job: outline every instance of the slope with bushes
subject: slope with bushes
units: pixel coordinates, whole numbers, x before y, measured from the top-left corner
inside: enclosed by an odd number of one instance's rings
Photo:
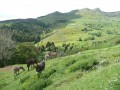
[[[112,47],[108,48],[92,50],[85,51],[79,54],[76,54],[64,57],[60,57],[52,60],[46,61],[46,66],[44,71],[37,76],[35,72],[35,69],[31,69],[30,71],[27,71],[27,68],[26,69],[26,71],[22,72],[21,70],[21,74],[16,77],[16,79],[14,78],[13,73],[12,71],[1,71],[0,74],[1,81],[0,82],[1,86],[0,89],[3,90],[8,90],[6,89],[13,90],[17,90],[15,89],[22,90],[30,90],[28,89],[37,90],[45,88],[43,89],[47,90],[57,90],[55,89],[62,90],[60,89],[66,90],[70,89],[72,90],[76,88],[78,90],[86,89],[93,90],[102,90],[100,89],[106,90],[104,89],[118,90],[120,86],[119,81],[120,75],[119,71],[120,65],[120,59],[119,61],[120,56],[120,52],[118,51],[120,47],[120,45],[119,45]],[[25,64],[24,67],[25,67],[27,66]]]

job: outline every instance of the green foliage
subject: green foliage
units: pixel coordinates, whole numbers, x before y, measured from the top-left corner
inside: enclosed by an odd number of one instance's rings
[[[101,37],[102,33],[100,32],[95,32],[91,34],[94,36]]]
[[[55,42],[47,42],[46,46],[46,50],[49,51],[56,51],[57,49],[57,48],[54,43]]]
[[[88,60],[82,61],[84,60],[80,61],[79,59],[79,62],[77,62],[71,66],[70,67],[68,70],[68,72],[73,72],[77,70],[89,70],[93,68],[94,66],[99,64],[98,61],[94,60]]]
[[[82,41],[82,38],[80,36],[79,41]]]
[[[18,46],[15,51],[12,57],[11,62],[12,64],[19,63],[26,63],[29,58],[36,58],[37,59],[39,51],[37,47],[33,46],[33,44],[28,43],[24,43],[19,45]]]
[[[52,68],[54,69],[50,68],[52,69],[46,70],[46,71],[44,75],[44,76],[41,77],[49,78],[52,74],[56,72],[56,69]]]
[[[45,32],[49,32],[49,26],[41,22],[36,19],[19,19],[21,20],[17,19],[19,20],[14,20],[2,22],[5,24],[1,26],[0,29],[4,30],[5,29],[9,30],[14,31],[13,38],[14,39],[19,42],[35,42],[35,43],[41,40],[40,35],[38,34],[42,34],[43,30]]]
[[[25,76],[21,78],[20,79],[20,83],[24,83],[26,80],[30,78],[30,75],[26,75],[28,76]]]
[[[34,80],[31,80],[31,81],[27,83],[22,85],[18,90],[30,90],[28,89],[37,90],[43,90],[43,88],[44,88],[51,84],[51,81],[49,79],[47,80],[41,78],[37,79],[34,78]]]
[[[63,51],[66,52],[68,50],[72,50],[73,48],[73,44],[72,46],[69,42],[68,44],[64,43],[63,42],[62,47]]]
[[[37,75],[35,75],[31,77],[27,76],[22,78],[23,79],[20,78],[20,82],[22,83],[19,88],[17,89],[20,90],[30,90],[28,89],[37,90],[44,90],[42,89],[46,87],[51,84],[52,84],[52,80],[48,78],[50,77],[48,76],[44,76],[49,74],[41,73],[40,73]],[[21,81],[22,80],[22,82]]]
[[[89,37],[85,37],[84,40],[85,41],[91,40],[95,40],[95,37],[93,36],[87,36]]]
[[[120,77],[114,77],[113,80],[112,79],[108,85],[107,89],[112,90],[119,90],[120,88]]]
[[[116,44],[120,44],[120,40],[118,40],[117,39]]]
[[[77,61],[75,60],[69,60],[66,64],[66,66],[69,66],[75,63]]]

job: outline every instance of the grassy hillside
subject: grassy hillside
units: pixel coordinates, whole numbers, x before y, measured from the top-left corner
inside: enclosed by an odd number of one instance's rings
[[[92,50],[85,51],[79,54],[76,54],[64,57],[58,58],[52,60],[46,61],[46,65],[45,69],[40,75],[40,77],[37,76],[35,72],[35,69],[32,70],[32,68],[28,73],[27,68],[25,69],[27,70],[23,72],[21,71],[20,75],[17,76],[16,79],[14,78],[13,73],[10,69],[10,71],[7,70],[7,71],[0,69],[0,89],[3,90],[30,90],[28,89],[36,90],[40,90],[40,88],[46,90],[69,90],[67,89],[74,90],[76,87],[76,90],[102,90],[108,89],[111,90],[119,90],[120,86],[120,82],[119,84],[120,78],[120,50],[119,52],[120,45],[119,45],[109,48],[100,49]],[[26,65],[22,65],[25,67],[27,66]]]
[[[105,16],[103,18],[102,14],[97,14],[96,15],[96,16],[93,15],[92,15],[93,17],[97,17],[99,15],[99,17],[99,18],[92,18],[90,12],[91,13],[94,14],[93,12],[97,12],[95,10],[91,11],[92,10],[88,10],[84,9],[86,10],[81,10],[81,11],[77,13],[83,16],[82,17],[78,19],[74,19],[63,28],[61,28],[53,30],[53,32],[49,34],[49,36],[41,40],[38,45],[44,45],[48,42],[54,42],[56,46],[62,46],[63,43],[67,43],[74,44],[73,47],[74,47],[73,50],[74,53],[88,49],[97,49],[102,48],[115,46],[120,40],[120,19],[116,17],[113,17],[109,18]],[[88,14],[91,18],[87,18],[88,16]],[[88,13],[85,15],[84,12]],[[82,15],[81,13],[82,11]]]
[[[62,48],[63,43],[71,43],[69,44],[73,46],[73,49],[68,49],[63,56],[64,57],[58,57],[54,59],[47,60],[45,69],[43,72],[36,75],[35,69],[30,68],[30,71],[27,71],[27,66],[24,64],[19,64],[17,65],[24,66],[26,70],[23,72],[21,69],[19,76],[18,74],[15,78],[12,70],[12,66],[9,66],[4,68],[0,68],[0,90],[119,90],[120,86],[120,25],[119,12],[114,13],[110,13],[104,12],[98,9],[91,10],[89,9],[84,9],[80,10],[76,10],[68,13],[65,13],[55,12],[45,16],[37,18],[37,21],[40,22],[44,23],[44,25],[48,25],[49,27],[50,32],[46,34],[44,31],[40,35],[41,39],[40,43],[35,44],[40,46],[42,45],[46,45],[47,41],[54,42],[56,47],[57,46],[58,46]],[[31,21],[30,26],[31,24],[36,22],[32,22]],[[25,24],[21,22],[23,26]],[[41,28],[37,28],[38,31]],[[0,24],[2,26],[3,24],[4,23]],[[36,24],[32,24],[33,26]],[[53,28],[50,27],[55,27]],[[32,28],[31,31],[32,33]]]

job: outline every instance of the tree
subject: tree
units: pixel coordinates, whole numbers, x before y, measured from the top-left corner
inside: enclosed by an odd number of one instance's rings
[[[29,43],[22,43],[18,45],[15,50],[14,55],[13,53],[11,63],[14,64],[18,63],[17,64],[19,63],[22,64],[26,63],[28,59],[33,58],[37,59],[37,58],[39,54],[39,49],[38,48],[33,45],[35,44]]]
[[[15,44],[13,40],[12,39],[13,31],[5,30],[0,30],[0,66],[5,66],[7,64],[7,60],[10,59],[13,53],[13,49],[15,48]]]
[[[50,42],[48,41],[46,45],[46,50],[49,51],[56,51],[57,49],[57,48],[54,43],[55,42]]]

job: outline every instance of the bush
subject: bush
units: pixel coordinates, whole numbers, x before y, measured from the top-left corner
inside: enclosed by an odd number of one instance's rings
[[[39,49],[32,44],[30,43],[21,43],[23,44],[19,44],[14,53],[10,61],[14,63],[12,64],[17,64],[15,63],[19,64],[23,64],[26,63],[29,58],[33,58],[37,59],[39,53]]]
[[[75,60],[71,60],[70,62],[70,60],[64,65],[69,66],[75,63],[77,61]]]
[[[40,76],[46,78],[47,78],[51,76],[52,74],[56,72],[56,69],[48,69],[50,70],[45,70],[47,71],[43,74],[45,75]]]
[[[80,36],[79,41],[82,41],[82,38]]]
[[[91,34],[94,36],[101,37],[102,33],[100,32],[95,32]]]
[[[44,88],[51,84],[52,82],[53,81],[48,78],[39,77],[39,78],[36,76],[34,76],[31,78],[27,81],[26,81],[22,84],[21,85],[18,89],[19,90],[43,90],[43,88]],[[24,80],[24,79],[23,78],[23,80]]]
[[[26,80],[30,78],[30,75],[26,75],[28,76],[25,76],[21,78],[20,79],[20,83],[24,83]]]
[[[70,67],[69,66],[68,72],[73,72],[79,70],[83,70],[81,71],[85,70],[89,70],[93,68],[94,66],[99,64],[99,63],[96,59],[86,60],[82,59],[82,61],[79,61],[74,64]]]
[[[87,36],[89,37],[85,37],[84,40],[85,41],[91,40],[95,40],[95,37],[93,36]]]
[[[47,80],[41,79],[39,81],[38,79],[34,85],[34,89],[31,90],[43,90],[43,88],[44,88],[51,84],[52,83],[51,80]]]
[[[92,68],[92,64],[87,62],[86,62],[82,64],[81,67],[82,70],[88,70]]]
[[[110,90],[119,90],[120,88],[120,77],[117,78],[116,76],[116,79],[111,81],[108,85],[107,89]]]
[[[116,43],[116,45],[120,44],[120,40],[117,40]]]

